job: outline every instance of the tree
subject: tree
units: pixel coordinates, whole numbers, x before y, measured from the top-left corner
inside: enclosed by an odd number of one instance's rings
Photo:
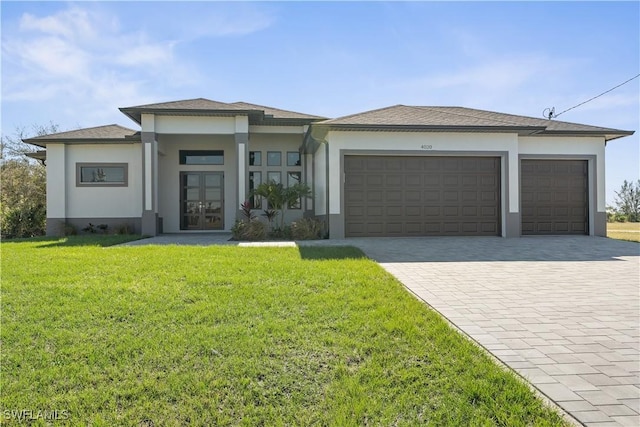
[[[0,167],[0,185],[2,186],[0,194],[0,233],[4,238],[31,237],[45,234],[46,228],[46,170],[44,165],[25,155],[38,149],[21,141],[28,136],[24,128],[18,128],[12,136],[2,135],[0,142],[0,151],[2,155]],[[51,123],[47,125],[33,125],[31,134],[37,136],[58,132],[58,125]]]
[[[640,222],[640,178],[636,183],[632,182],[624,181],[620,191],[615,192],[616,196],[615,201],[618,212],[624,214],[629,222]]]
[[[261,184],[252,191],[251,195],[263,197],[267,200],[270,209],[274,209],[280,213],[280,229],[284,230],[284,218],[286,210],[298,203],[301,198],[311,195],[311,189],[307,184],[299,183],[285,188],[282,184],[274,181],[269,181]]]

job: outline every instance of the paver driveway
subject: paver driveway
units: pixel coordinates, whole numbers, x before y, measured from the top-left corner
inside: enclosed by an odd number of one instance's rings
[[[349,239],[345,242],[359,247],[401,281],[405,286],[507,365],[529,380],[534,386],[585,425],[640,425],[640,245],[602,238],[565,236],[509,239],[495,238],[413,238],[391,239]]]

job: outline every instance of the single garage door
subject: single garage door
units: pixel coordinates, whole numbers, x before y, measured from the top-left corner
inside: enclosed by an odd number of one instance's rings
[[[500,159],[492,157],[454,157],[360,156],[345,156],[344,163],[345,174],[344,193],[345,215],[345,236],[350,237],[379,236],[442,236],[485,235],[495,236],[500,234]]]
[[[521,189],[522,235],[557,234],[588,234],[588,172],[586,160],[521,160]]]

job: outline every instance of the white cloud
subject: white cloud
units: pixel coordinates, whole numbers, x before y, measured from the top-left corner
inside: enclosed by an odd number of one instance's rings
[[[166,43],[162,44],[140,44],[118,54],[115,59],[117,63],[128,66],[137,67],[142,67],[150,65],[157,65],[169,63],[173,60],[173,47],[176,43]]]
[[[26,13],[14,22],[16,30],[3,33],[2,47],[3,77],[2,97],[4,109],[13,102],[37,102],[71,106],[75,117],[81,112],[83,117],[100,116],[106,109],[111,115],[119,107],[157,100],[159,91],[196,84],[200,76],[197,68],[176,54],[177,41],[160,39],[142,29],[131,30],[120,24],[118,17],[103,9],[71,8],[46,16],[37,16]]]
[[[21,18],[19,27],[21,31],[36,31],[52,35],[62,36],[68,38],[73,38],[77,36],[93,36],[93,31],[90,22],[89,14],[85,11],[77,8],[73,8],[51,16],[39,18],[26,12]]]

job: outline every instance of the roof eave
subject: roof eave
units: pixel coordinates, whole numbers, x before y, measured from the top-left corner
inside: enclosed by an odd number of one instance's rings
[[[256,116],[260,118],[264,118],[264,111],[260,110],[236,110],[232,109],[228,110],[220,109],[192,109],[170,108],[140,108],[122,107],[118,109],[124,114],[140,125],[141,125],[141,114],[168,115],[183,115],[187,116],[192,115],[223,116],[238,116],[236,115]]]
[[[46,148],[47,144],[119,144],[131,144],[141,142],[141,138],[132,135],[124,138],[97,138],[93,139],[89,138],[76,139],[70,138],[62,139],[64,138],[36,139],[38,140],[30,139],[23,139],[23,142],[40,147]]]
[[[321,127],[325,127],[329,130],[343,130],[366,131],[388,131],[427,132],[482,132],[517,133],[520,135],[531,135],[538,134],[545,131],[545,127],[539,126],[453,126],[431,125],[387,125],[365,124],[343,124],[319,123],[314,126]]]
[[[620,138],[633,135],[636,131],[625,131],[610,129],[612,130],[604,130],[600,131],[596,130],[574,131],[552,130],[547,130],[542,133],[543,136],[597,136],[604,137],[605,141],[609,141]]]

